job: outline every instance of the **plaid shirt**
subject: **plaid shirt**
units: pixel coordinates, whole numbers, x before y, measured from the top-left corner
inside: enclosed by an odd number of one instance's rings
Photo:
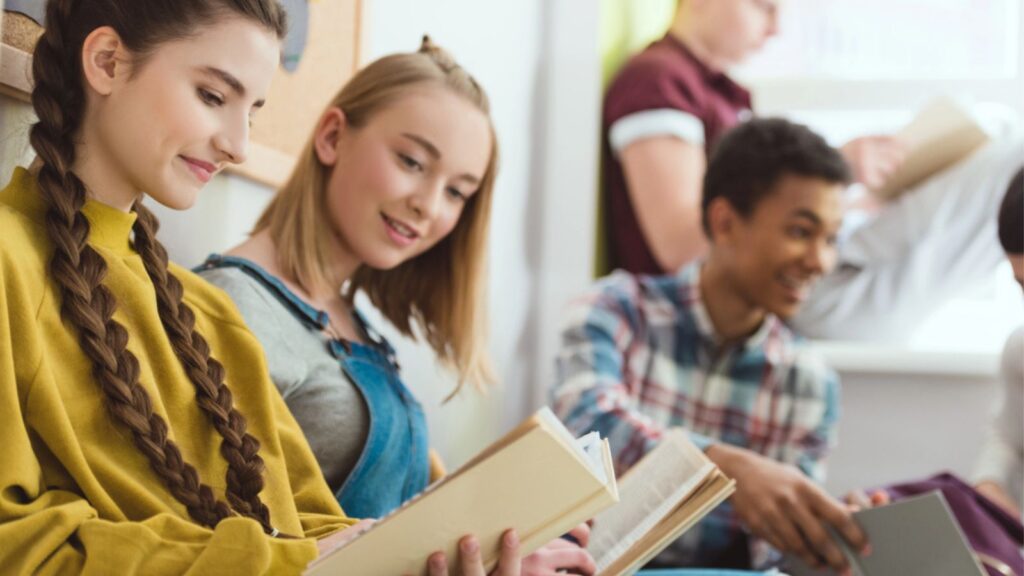
[[[577,435],[595,429],[610,441],[618,473],[626,470],[657,444],[663,431],[670,427],[686,428],[695,444],[704,449],[717,442],[725,442],[795,466],[817,481],[824,480],[823,458],[834,443],[839,407],[839,378],[776,317],[768,315],[758,330],[741,344],[721,348],[700,295],[698,262],[673,275],[651,277],[618,272],[604,279],[571,307],[557,361],[557,382],[553,392],[555,411]],[[728,502],[718,508],[662,555],[661,559],[679,565],[715,565],[730,560],[720,556],[736,549],[738,540],[746,538]]]

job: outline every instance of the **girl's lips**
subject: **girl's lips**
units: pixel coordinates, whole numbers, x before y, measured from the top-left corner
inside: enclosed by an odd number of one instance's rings
[[[404,247],[408,246],[414,242],[418,236],[414,231],[412,237],[411,237],[399,231],[392,222],[390,218],[382,213],[381,215],[385,228],[386,232],[391,240],[399,246]]]
[[[184,156],[181,156],[191,172],[192,172],[201,183],[207,183],[212,177],[216,170],[216,166],[210,163]]]

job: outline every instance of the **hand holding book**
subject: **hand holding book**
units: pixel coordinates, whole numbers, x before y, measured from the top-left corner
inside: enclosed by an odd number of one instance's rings
[[[460,539],[458,544],[459,556],[457,562],[450,562],[445,553],[441,551],[433,553],[428,559],[428,576],[448,576],[450,572],[464,576],[520,576],[519,540],[515,530],[506,530],[501,539],[501,549],[497,563],[494,569],[489,572],[485,568],[479,542],[475,536],[466,536]],[[456,569],[450,571],[450,566]]]
[[[733,492],[735,485],[678,428],[666,432],[660,444],[623,477],[622,505],[610,507],[620,499],[607,441],[592,432],[576,440],[548,409],[543,409],[460,468],[355,538],[325,554],[308,568],[306,576],[326,576],[334,574],[397,574],[444,575],[454,566],[460,574],[481,574],[497,565],[497,575],[520,574],[519,557],[540,549],[541,553],[521,565],[524,574],[530,573],[532,560],[584,574],[615,575],[632,573],[677,538]],[[514,550],[501,536],[515,526],[519,540]],[[594,517],[593,532],[579,522]],[[568,532],[577,543],[555,538]],[[467,550],[466,533],[474,535]]]
[[[460,468],[433,485],[390,515],[381,519],[368,531],[315,561],[306,572],[310,575],[351,574],[432,574],[426,560],[441,550],[450,568],[466,556],[464,537],[471,533],[478,544],[470,548],[483,560],[459,573],[478,573],[482,570],[505,565],[508,551],[502,549],[502,536],[510,528],[515,528],[519,539],[517,553],[530,554],[619,499],[607,443],[594,434],[576,440],[549,410],[542,410]],[[517,554],[515,572],[520,569]]]
[[[930,103],[917,114],[913,120],[894,137],[904,149],[899,162],[883,181],[867,185],[877,197],[884,200],[891,200],[970,155],[989,140],[989,136],[969,113],[950,99],[940,98]]]
[[[906,159],[908,151],[907,143],[898,137],[885,135],[872,135],[854,139],[842,146],[840,150],[852,173],[854,181],[862,184],[872,190],[880,190],[890,178],[902,165]]]
[[[852,548],[862,555],[867,549],[868,543],[865,534],[853,519],[849,510],[796,468],[762,456],[748,450],[724,444],[716,444],[709,449],[707,454],[727,475],[742,479],[731,502],[741,520],[754,535],[763,538],[780,551],[797,556],[812,566],[820,566],[823,562],[838,571],[849,567],[841,549],[828,533],[830,529],[842,535]]]

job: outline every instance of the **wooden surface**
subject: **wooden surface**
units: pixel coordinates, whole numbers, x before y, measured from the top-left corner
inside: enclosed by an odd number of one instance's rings
[[[296,156],[302,149],[324,107],[356,69],[359,60],[361,5],[363,0],[310,0],[309,5],[310,27],[307,46],[297,69],[291,74],[280,68],[272,84],[265,108],[258,113],[252,131],[249,159],[244,165],[232,167],[231,171],[272,187],[280,186],[290,174]],[[3,13],[0,49],[0,94],[27,101],[31,90],[31,51],[43,28],[21,14]]]

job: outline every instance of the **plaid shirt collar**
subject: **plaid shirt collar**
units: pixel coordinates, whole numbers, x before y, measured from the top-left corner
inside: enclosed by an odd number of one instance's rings
[[[691,322],[700,338],[703,346],[710,351],[718,350],[722,339],[715,329],[703,300],[700,285],[700,274],[705,261],[701,260],[683,267],[676,275],[681,301],[689,310],[690,314],[681,314],[679,318],[682,322]],[[778,336],[783,324],[774,314],[767,313],[761,324],[754,333],[736,345],[740,350],[763,348],[771,360],[777,360],[778,347],[769,345],[769,337]]]

